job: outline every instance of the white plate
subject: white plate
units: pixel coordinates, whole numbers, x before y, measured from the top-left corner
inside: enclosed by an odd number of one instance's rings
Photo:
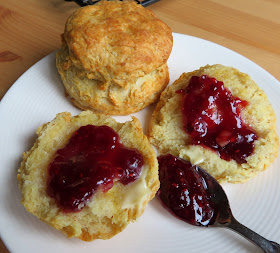
[[[192,226],[178,220],[169,214],[160,204],[158,199],[154,199],[148,206],[142,217],[135,223],[131,224],[121,233],[107,241],[98,240],[88,243],[75,239],[68,239],[27,212],[20,204],[20,193],[17,186],[16,174],[20,164],[23,151],[30,149],[36,137],[35,131],[42,123],[52,120],[58,112],[68,111],[75,115],[79,112],[64,95],[63,87],[55,67],[55,54],[53,53],[30,68],[11,88],[2,100],[0,106],[0,228],[1,238],[12,253],[31,252],[50,253],[61,252],[70,253],[74,252],[135,253],[141,252],[152,253],[174,252],[178,253],[195,252],[258,252],[257,248],[240,236],[228,230],[221,228],[204,228]],[[235,185],[223,185],[229,198],[234,216],[242,223],[271,240],[280,242],[280,201],[280,158],[278,158],[270,168],[245,184]],[[181,73],[191,71],[205,65],[218,63],[235,67],[251,76],[266,93],[276,112],[278,119],[280,118],[280,83],[264,70],[249,60],[230,50],[213,43],[186,35],[174,34],[174,46],[169,62],[171,83],[178,78]],[[135,114],[141,121],[145,130],[153,107],[151,107]],[[127,117],[116,117],[120,122],[131,118]],[[279,125],[277,129],[279,135]]]

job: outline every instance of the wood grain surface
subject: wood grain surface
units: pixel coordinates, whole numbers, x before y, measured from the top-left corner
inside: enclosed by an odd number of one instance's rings
[[[238,52],[256,63],[280,80],[280,0],[236,0],[232,1],[218,0],[162,0],[148,7],[159,17],[169,25],[174,32],[186,34],[202,38],[214,42]],[[30,0],[21,1],[17,0],[0,0],[0,100],[13,83],[30,67],[39,60],[60,47],[60,35],[63,31],[65,22],[68,16],[79,7],[76,3],[59,0],[50,0],[46,1]],[[0,253],[8,253],[8,251],[0,239]]]

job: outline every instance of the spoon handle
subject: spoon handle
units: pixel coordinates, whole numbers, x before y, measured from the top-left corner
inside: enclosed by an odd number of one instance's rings
[[[240,223],[233,217],[229,223],[223,225],[226,225],[224,226],[236,232],[252,242],[258,246],[266,253],[280,253],[280,245],[277,243],[266,239],[253,231]]]

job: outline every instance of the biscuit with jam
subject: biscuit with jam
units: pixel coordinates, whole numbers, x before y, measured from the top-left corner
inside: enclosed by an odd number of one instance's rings
[[[169,81],[169,74],[167,64],[167,60],[171,52],[173,41],[171,29],[162,21],[155,16],[153,12],[132,1],[100,1],[99,3],[81,8],[74,12],[66,22],[64,34],[62,36],[62,45],[56,56],[56,64],[66,91],[74,104],[79,108],[112,115],[126,115],[140,110],[157,100]]]
[[[245,182],[268,167],[277,156],[279,143],[276,131],[276,117],[272,107],[269,102],[266,95],[249,76],[233,68],[220,65],[207,66],[193,72],[185,73],[162,93],[158,104],[153,114],[149,130],[150,141],[157,147],[162,154],[168,153],[189,160],[194,164],[197,164],[213,176],[220,182],[229,182],[234,183]]]
[[[139,121],[135,118],[124,123],[119,123],[108,116],[97,115],[90,111],[85,111],[74,117],[69,113],[59,113],[54,120],[38,128],[37,133],[38,137],[33,147],[23,155],[23,159],[18,174],[19,187],[22,193],[22,203],[26,210],[46,223],[70,237],[76,237],[85,241],[90,241],[96,239],[108,239],[120,232],[131,222],[135,221],[144,211],[146,205],[154,196],[159,187],[158,172],[158,165],[155,153],[143,132]]]

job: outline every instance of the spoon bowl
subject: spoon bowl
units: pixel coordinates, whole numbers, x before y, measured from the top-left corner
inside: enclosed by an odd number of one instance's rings
[[[216,214],[216,218],[213,226],[220,227],[224,227],[232,230],[236,232],[252,242],[256,245],[260,247],[265,252],[269,253],[273,253],[280,252],[280,246],[278,243],[270,241],[261,236],[245,226],[238,222],[234,217],[231,211],[230,205],[227,196],[222,187],[211,175],[201,168],[199,166],[198,169],[201,175],[207,183],[209,191],[212,197],[211,199],[214,203]]]
[[[245,226],[239,223],[233,216],[227,196],[222,187],[211,175],[201,168],[199,166],[193,165],[189,162],[168,154],[158,158],[159,164],[159,175],[161,183],[161,186],[158,194],[164,205],[170,212],[178,218],[193,225],[222,227],[230,229],[236,232],[252,242],[259,247],[266,253],[280,253],[280,246],[278,243],[270,241],[261,236]]]

